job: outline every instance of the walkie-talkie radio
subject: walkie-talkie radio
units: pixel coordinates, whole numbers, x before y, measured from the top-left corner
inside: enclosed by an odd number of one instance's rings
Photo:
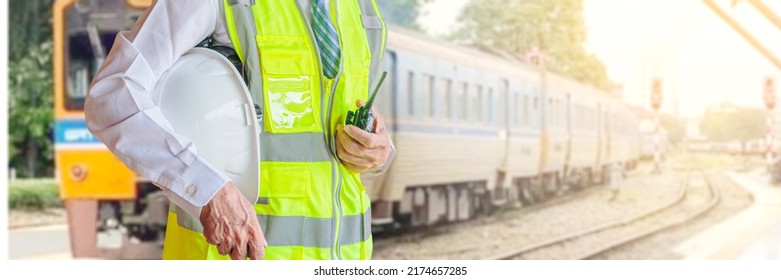
[[[381,77],[372,94],[366,104],[365,104],[354,111],[348,111],[346,121],[346,125],[353,125],[361,129],[370,133],[373,133],[374,127],[374,113],[372,110],[372,106],[374,99],[388,73],[384,71]]]

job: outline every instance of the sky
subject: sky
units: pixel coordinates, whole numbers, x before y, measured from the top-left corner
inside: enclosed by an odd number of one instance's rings
[[[726,102],[755,107],[762,106],[763,80],[769,76],[776,77],[781,88],[781,73],[770,62],[734,31],[700,0],[585,0],[584,15],[588,32],[587,49],[596,54],[607,67],[611,81],[624,85],[627,102],[647,105],[650,77],[662,77],[665,100],[662,110],[686,117],[697,117],[708,104]],[[771,50],[781,49],[781,29],[777,29],[747,3],[738,3],[734,8],[730,5],[732,0],[714,0],[751,32]],[[432,35],[446,34],[458,25],[457,17],[467,0],[436,0],[424,7],[424,14],[419,23]],[[766,4],[781,15],[781,1],[764,0]]]

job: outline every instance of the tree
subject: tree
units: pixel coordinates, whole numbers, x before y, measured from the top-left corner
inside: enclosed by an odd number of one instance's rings
[[[53,118],[51,60],[52,45],[50,41],[51,35],[51,0],[11,0],[9,4],[9,64],[9,94],[8,98],[9,106],[9,165],[17,169],[22,176],[50,175],[53,159],[52,139],[51,135]]]
[[[53,154],[51,137],[53,117],[52,111],[53,103],[51,65],[51,54],[52,46],[50,40],[35,46],[29,47],[26,55],[16,60],[9,62],[9,157],[11,165],[19,170],[20,175],[31,177],[38,175],[48,170],[52,165]]]
[[[701,132],[712,141],[740,141],[744,143],[749,140],[764,137],[765,125],[765,121],[767,114],[766,110],[761,108],[742,107],[729,104],[720,104],[722,105],[708,107],[705,112],[700,127]]]
[[[423,4],[432,1],[430,0],[382,0],[377,2],[378,7],[380,10],[384,20],[388,23],[413,29],[420,30],[420,27],[417,22],[418,17],[421,15],[421,8]]]
[[[586,36],[586,28],[583,15],[583,0],[531,0],[515,1],[493,0],[470,0],[459,17],[463,25],[451,35],[452,39],[466,44],[497,49],[522,57],[534,50],[542,50],[546,55],[546,67],[550,70],[605,90],[611,89],[612,84],[608,79],[605,66],[595,55],[587,52],[585,48]]]
[[[9,3],[9,39],[9,61],[15,61],[27,54],[29,48],[37,45],[47,40],[51,37],[51,20],[52,0],[37,0],[33,1],[27,0],[11,0]]]

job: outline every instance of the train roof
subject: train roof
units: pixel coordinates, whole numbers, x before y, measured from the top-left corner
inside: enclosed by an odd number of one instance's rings
[[[457,61],[462,64],[477,68],[487,69],[500,72],[511,71],[516,73],[521,70],[530,74],[537,74],[536,68],[523,62],[511,55],[497,50],[478,50],[477,48],[460,45],[436,39],[416,31],[396,26],[389,27],[388,42],[389,49],[403,50],[452,61]]]
[[[469,66],[513,76],[519,76],[524,79],[537,79],[539,74],[538,68],[506,52],[499,50],[482,47],[465,46],[433,38],[420,32],[397,26],[389,26],[388,43],[390,49],[403,50],[423,54],[428,56],[452,61],[456,61]],[[551,81],[556,81],[559,86],[568,87],[579,87],[590,93],[600,92],[605,98],[611,96],[604,91],[589,85],[550,71],[545,74]]]

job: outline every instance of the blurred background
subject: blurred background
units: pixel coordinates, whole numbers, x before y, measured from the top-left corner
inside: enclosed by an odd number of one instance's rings
[[[386,118],[398,152],[392,166],[383,176],[363,178],[372,201],[374,259],[772,259],[781,258],[781,189],[777,185],[781,171],[777,157],[781,128],[775,104],[777,79],[781,64],[774,50],[781,49],[781,2],[760,0],[376,0],[388,28],[388,49],[383,63],[390,74],[375,104]],[[64,258],[159,259],[168,202],[153,184],[127,169],[85,128],[83,106],[89,83],[113,44],[117,32],[129,29],[151,0],[9,0],[9,256],[13,259],[60,259]]]

